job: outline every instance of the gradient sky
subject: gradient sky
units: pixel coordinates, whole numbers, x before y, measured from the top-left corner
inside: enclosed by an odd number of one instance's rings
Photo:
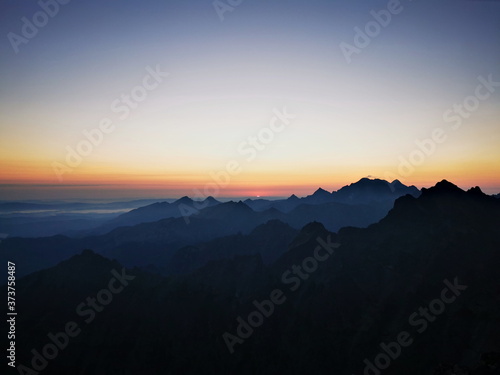
[[[61,198],[164,197],[194,196],[193,189],[203,190],[212,180],[209,174],[223,171],[229,161],[236,161],[242,170],[214,196],[280,196],[309,194],[319,186],[331,191],[366,176],[390,179],[394,177],[409,185],[429,186],[445,178],[464,188],[479,185],[488,193],[500,193],[500,86],[456,129],[442,118],[445,112],[475,93],[480,76],[500,82],[500,1],[401,1],[402,11],[347,64],[339,44],[354,44],[355,27],[363,28],[373,17],[369,11],[387,9],[388,1],[334,0],[283,1],[245,0],[220,20],[211,0],[70,1],[15,53],[7,34],[12,32],[22,36],[23,16],[30,20],[42,8],[34,1],[3,0],[0,11],[0,200]],[[75,149],[84,138],[82,131],[97,128],[104,117],[113,120],[114,130],[74,168],[59,179],[53,169],[54,161],[64,165],[68,147]],[[110,108],[112,103],[141,83],[149,65],[170,73],[124,121]],[[285,109],[296,117],[250,161],[238,151],[241,144],[269,125],[275,110]],[[399,173],[400,157],[407,159],[417,148],[415,142],[430,137],[435,128],[443,128],[447,139],[409,173]]]

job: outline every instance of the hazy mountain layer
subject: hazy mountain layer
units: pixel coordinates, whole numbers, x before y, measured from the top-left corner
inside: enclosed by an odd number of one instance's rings
[[[500,202],[475,188],[465,192],[444,180],[431,189],[424,189],[420,198],[406,196],[397,200],[394,207],[383,220],[366,228],[344,228],[337,234],[329,232],[319,223],[307,224],[292,240],[288,250],[267,267],[259,255],[248,255],[210,262],[189,275],[172,278],[162,278],[137,269],[122,270],[120,265],[88,251],[53,268],[35,273],[19,281],[18,290],[20,331],[18,353],[20,362],[30,367],[32,347],[41,350],[48,341],[47,334],[61,331],[70,320],[82,330],[55,359],[48,362],[46,374],[139,374],[146,366],[151,374],[304,374],[377,374],[377,370],[364,370],[379,365],[384,367],[382,374],[430,375],[439,367],[442,375],[454,363],[473,375],[498,373],[500,345],[500,274],[497,269],[500,262]],[[106,306],[97,305],[98,313],[85,302],[89,296],[104,296],[100,289],[123,287]]]

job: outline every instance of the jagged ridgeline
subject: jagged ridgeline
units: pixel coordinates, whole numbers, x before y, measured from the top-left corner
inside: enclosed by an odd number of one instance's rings
[[[57,237],[33,239],[8,239],[0,244],[3,254],[26,256],[26,263],[19,259],[19,271],[24,268],[27,275],[19,279],[17,287],[18,319],[17,354],[22,373],[71,374],[237,374],[483,374],[498,374],[500,346],[500,274],[497,269],[500,262],[500,200],[483,194],[478,187],[465,192],[446,180],[420,193],[397,198],[388,213],[364,227],[345,226],[335,229],[318,219],[303,224],[274,217],[272,213],[277,211],[284,215],[300,208],[300,204],[280,210],[276,207],[252,207],[248,201],[216,204],[191,217],[190,232],[185,232],[184,218],[172,218],[115,229],[105,234],[79,238]],[[315,195],[324,212],[337,209],[337,204],[349,204],[326,199],[331,193],[321,191]]]
[[[396,180],[391,183],[381,180],[364,178],[357,182],[330,193],[320,188],[312,195],[302,198],[292,195],[289,199],[275,200],[260,199],[240,201],[221,202],[211,197],[196,201],[186,196],[173,202],[158,202],[133,209],[91,229],[68,233],[55,231],[59,227],[48,219],[24,224],[25,231],[34,230],[37,234],[44,231],[58,234],[20,238],[12,235],[0,244],[0,259],[18,262],[24,266],[18,270],[20,276],[55,265],[87,248],[107,257],[116,259],[127,267],[146,267],[150,270],[164,275],[186,272],[228,253],[250,254],[260,252],[265,262],[270,262],[286,250],[291,235],[312,221],[319,221],[331,232],[347,226],[365,227],[382,219],[389,211],[398,197],[408,194],[416,197],[421,193],[414,186],[408,187]],[[188,260],[194,257],[188,264],[181,264],[182,259]],[[251,233],[263,225],[256,235]],[[73,204],[70,209],[81,207]],[[12,209],[12,203],[4,209]],[[40,206],[30,208],[40,210]],[[286,224],[280,226],[276,221]]]

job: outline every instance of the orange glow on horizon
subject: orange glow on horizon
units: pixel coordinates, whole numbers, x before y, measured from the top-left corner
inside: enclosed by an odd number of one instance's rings
[[[35,199],[39,196],[46,197],[70,196],[74,199],[83,198],[87,196],[124,197],[165,197],[174,198],[187,195],[194,198],[210,196],[219,197],[287,197],[291,195],[306,196],[311,194],[320,187],[331,192],[365,177],[393,180],[387,176],[393,176],[406,185],[414,185],[419,188],[432,186],[445,178],[465,190],[478,185],[488,194],[500,194],[500,180],[498,162],[460,162],[444,164],[425,164],[416,168],[408,177],[395,174],[396,168],[363,166],[359,167],[336,167],[326,168],[332,172],[325,172],[325,168],[316,167],[297,170],[289,167],[277,172],[270,167],[258,170],[246,169],[230,177],[226,185],[227,174],[201,170],[163,170],[142,169],[137,166],[129,168],[104,165],[82,166],[64,175],[63,181],[59,181],[47,161],[34,162],[26,161],[5,162],[0,169],[0,199]],[[369,173],[374,170],[379,173]]]

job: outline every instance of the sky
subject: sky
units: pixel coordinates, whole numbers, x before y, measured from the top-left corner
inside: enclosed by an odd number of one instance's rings
[[[27,2],[3,0],[0,7],[0,200],[40,199],[208,196],[281,196],[310,194],[319,187],[332,191],[363,177],[384,178],[423,188],[446,178],[465,189],[478,185],[487,193],[500,193],[500,1],[396,0],[385,1],[289,0],[208,0],[176,1],[46,0]]]

